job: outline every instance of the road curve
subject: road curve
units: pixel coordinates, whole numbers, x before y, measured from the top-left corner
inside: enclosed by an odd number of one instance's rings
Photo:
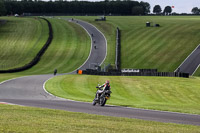
[[[67,21],[73,22],[80,25],[81,26],[86,30],[89,35],[91,39],[91,49],[89,58],[86,61],[79,69],[85,70],[85,69],[89,68],[94,69],[95,67],[95,65],[101,65],[105,59],[107,54],[107,41],[105,37],[97,28],[90,24],[86,22],[79,20],[69,20]]]
[[[157,111],[138,109],[121,107],[117,106],[107,106],[103,107],[99,106],[92,106],[91,103],[77,102],[59,98],[48,93],[43,89],[44,82],[54,75],[33,75],[35,76],[30,76],[18,78],[6,81],[0,84],[0,102],[5,102],[20,105],[30,106],[37,107],[55,109],[71,111],[76,112],[82,112],[91,114],[95,114],[109,116],[123,117],[141,119],[155,121],[171,123],[187,124],[198,125],[200,126],[200,115],[195,115],[176,113]],[[82,21],[77,22],[84,27],[88,32],[89,34],[93,33],[94,35],[92,42],[96,39],[96,45],[98,45],[97,49],[93,49],[93,43],[90,56],[81,68],[88,68],[90,63],[93,62],[101,64],[104,59],[106,55],[106,48],[100,48],[102,47],[106,47],[106,40],[100,32],[92,25]],[[104,56],[101,56],[103,52]],[[99,57],[99,52],[101,54]],[[96,50],[99,50],[98,53]],[[104,41],[102,40],[100,39],[104,39]]]

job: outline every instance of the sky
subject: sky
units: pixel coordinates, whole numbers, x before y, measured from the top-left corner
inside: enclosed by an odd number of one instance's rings
[[[156,5],[160,5],[162,9],[162,12],[166,6],[172,6],[176,7],[172,9],[172,12],[181,13],[191,13],[191,11],[193,7],[197,7],[200,8],[200,0],[134,0],[136,1],[140,1],[138,2],[142,1],[147,2],[151,5],[151,13],[152,11],[154,6]],[[90,1],[104,1],[102,0],[87,0]]]
[[[200,8],[200,0],[143,0],[141,1],[148,2],[151,6],[151,13],[152,11],[154,6],[156,5],[160,5],[163,11],[165,7],[166,6],[172,6],[176,7],[172,9],[172,12],[181,13],[191,13],[191,11],[193,7],[197,7]]]
[[[155,5],[160,5],[162,9],[162,12],[166,6],[174,6],[174,9],[173,7],[172,12],[181,13],[191,13],[191,11],[193,7],[197,7],[200,8],[200,0],[134,0],[136,1],[140,1],[138,2],[142,1],[147,2],[151,5],[151,14]],[[77,0],[80,1],[105,1],[103,0]],[[50,1],[48,0],[43,0],[46,1]],[[69,0],[67,1],[71,1],[73,0]],[[51,0],[53,1],[55,0]]]

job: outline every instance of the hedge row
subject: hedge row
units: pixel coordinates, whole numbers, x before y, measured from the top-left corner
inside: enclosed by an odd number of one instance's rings
[[[117,28],[116,35],[116,58],[115,62],[116,70],[120,70],[121,68],[121,57],[120,59],[121,55],[121,36],[119,28]]]

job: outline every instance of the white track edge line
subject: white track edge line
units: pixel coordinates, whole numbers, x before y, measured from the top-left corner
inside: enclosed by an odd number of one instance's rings
[[[72,72],[74,72],[79,69],[83,66],[84,66],[91,56],[92,50],[92,43],[93,45],[92,40],[93,42],[91,35],[89,33],[81,24],[77,23],[75,24],[77,24],[83,28],[87,33],[89,36],[91,40],[91,44],[90,51],[89,55],[85,62],[79,67]]]
[[[192,74],[192,77],[194,75],[200,66],[200,63],[198,66]]]
[[[62,99],[68,101],[70,101],[82,103],[81,101],[77,101],[73,100],[60,97],[53,94],[47,91],[45,87],[46,83],[53,78],[55,77],[52,77],[50,78],[43,83],[43,90],[48,94],[54,97]],[[85,103],[91,103],[89,102],[82,102]]]
[[[56,97],[58,97],[48,92],[45,88],[46,83],[51,79],[54,77],[52,77],[48,79],[43,83],[43,90],[48,94],[52,96]]]
[[[16,106],[27,107],[24,105],[16,104],[8,102],[1,102],[0,100],[0,103],[6,103],[3,105],[11,105]],[[30,106],[29,105],[29,107],[30,107]]]
[[[69,74],[75,72],[77,71],[75,70],[77,70],[86,64],[86,63],[89,59],[91,55],[92,49],[92,38],[88,31],[81,25],[78,23],[78,24],[74,22],[76,24],[80,26],[86,31],[90,38],[91,42],[90,52],[88,57],[84,63],[80,66],[72,71],[67,73],[62,73],[65,74]],[[65,18],[67,19],[63,18],[60,18],[63,20],[66,21],[70,22],[69,19]],[[57,19],[61,19],[59,18],[57,18]],[[62,74],[61,73],[61,75],[62,75]]]
[[[22,106],[20,105],[7,102],[0,101],[0,106],[1,104],[8,105],[15,105]]]
[[[180,66],[174,71],[175,73],[178,69],[178,68],[182,66],[185,62],[196,50],[200,45],[200,43],[188,56],[181,64],[182,65],[178,65]]]
[[[101,66],[104,62],[107,56],[107,40],[104,34],[95,26],[87,22],[85,22],[97,29],[103,36],[106,42],[106,54],[101,64],[100,64]]]
[[[28,75],[30,76],[25,76],[13,78],[6,80],[5,80],[1,82],[0,81],[0,85],[13,80],[26,77],[33,76],[35,75]]]
[[[107,56],[107,40],[104,34],[96,27],[90,23],[88,23],[88,22],[77,19],[78,20],[86,23],[90,25],[100,32],[104,38],[106,42],[106,54],[103,61],[102,61],[100,65],[102,65],[104,62]]]
[[[92,41],[93,42],[91,35],[89,33],[81,24],[73,22],[76,24],[77,24],[83,28],[87,33],[90,37],[91,41],[91,48],[90,53],[86,61],[79,67],[73,71],[68,73],[64,73],[64,74],[68,74],[70,73],[77,72],[75,71],[79,69],[83,66],[84,66],[89,59],[91,55],[92,49],[92,43],[93,45]],[[107,56],[107,40],[103,33],[97,28],[93,25],[85,21],[84,21],[77,19],[75,20],[81,21],[90,25],[100,32],[100,35],[101,33],[104,38],[106,42],[106,54],[103,60],[100,64],[101,66],[103,64]],[[71,22],[69,21],[71,20],[69,20],[66,18],[67,19],[63,18],[62,17],[63,20]]]

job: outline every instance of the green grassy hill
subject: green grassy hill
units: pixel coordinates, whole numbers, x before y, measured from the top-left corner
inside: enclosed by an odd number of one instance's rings
[[[121,63],[122,68],[156,68],[160,71],[174,71],[194,49],[200,42],[200,28],[199,24],[200,18],[196,16],[108,16],[106,22],[95,22],[94,19],[98,17],[83,17],[75,17],[77,18],[85,20],[95,25],[103,31],[108,39],[108,46],[110,47],[108,59],[105,61],[111,62],[113,65],[115,53],[114,45],[115,41],[115,32],[117,26],[122,30],[121,51]],[[151,22],[156,25],[157,23],[161,25],[159,28],[153,27],[148,28],[145,26],[146,22]]]
[[[8,21],[5,24],[0,26],[0,70],[5,70],[22,66],[25,64],[29,63],[35,56],[39,51],[45,43],[48,37],[48,27],[46,21],[42,20],[43,19],[29,18],[22,18],[6,17],[2,17],[0,18]]]
[[[195,17],[145,17],[140,20],[138,16],[138,21],[133,19],[128,22],[131,24],[124,26],[120,25],[122,28],[122,40],[126,40],[122,44],[122,68],[128,67],[139,68],[158,68],[159,71],[174,71],[194,49],[200,43],[200,39],[198,36],[200,35],[199,18]],[[147,28],[144,26],[146,21],[154,22],[154,23],[158,23],[162,26],[158,28],[155,27]],[[135,25],[132,23],[135,22]]]
[[[39,63],[32,68],[26,71],[25,71],[21,73],[30,74],[42,74],[53,73],[54,69],[58,69],[58,73],[65,73],[70,72],[75,70],[83,64],[87,58],[88,58],[91,46],[91,41],[88,35],[85,30],[81,27],[73,23],[68,22],[64,20],[54,19],[48,19],[52,25],[53,29],[53,40],[49,47],[45,53],[42,57]]]
[[[87,21],[93,24],[102,31],[105,35],[107,39],[108,43],[108,53],[107,57],[105,61],[106,64],[110,63],[114,65],[115,59],[115,31],[118,26],[122,31],[122,41],[121,56],[122,68],[156,68],[160,71],[174,71],[190,53],[200,42],[200,38],[198,37],[200,34],[200,29],[198,23],[200,19],[195,16],[189,16],[185,17],[181,16],[127,16],[118,16],[116,17],[112,16],[108,16],[106,22],[94,22],[95,17],[81,16],[83,17],[72,17]],[[79,42],[84,43],[84,46],[81,43],[80,47],[85,46],[89,49],[88,44],[89,40],[85,40],[85,38],[90,39],[86,34],[82,35],[83,30],[79,27],[75,25],[65,22],[61,22],[65,20],[52,20],[54,31],[54,39],[51,47],[47,54],[43,58],[38,67],[35,67],[27,72],[32,73],[48,73],[56,68],[60,69],[60,72],[68,72],[74,69],[71,67],[77,68],[80,64],[79,59],[74,62],[74,59],[68,59],[72,57],[76,58],[81,57],[85,59],[88,54],[81,56],[78,55],[75,57],[71,55],[74,52],[70,52],[70,56],[67,57],[66,62],[64,61],[67,53],[63,56],[64,51],[70,50],[67,47],[71,47],[70,45]],[[21,65],[20,63],[15,63],[22,61],[22,63],[28,60],[32,56],[28,56],[25,60],[22,60],[28,50],[24,49],[25,54],[21,55],[16,59],[15,52],[11,51],[11,46],[5,46],[9,48],[6,50],[4,49],[1,56],[2,63],[0,67],[4,68],[8,68],[8,66]],[[158,23],[162,26],[158,28],[154,27],[147,28],[145,24],[147,21],[155,23]],[[55,50],[60,51],[53,47],[58,44],[62,46],[60,48],[61,52],[55,57]],[[76,64],[76,66],[71,65],[68,69],[64,66],[67,64],[72,64],[68,62],[72,62]],[[9,27],[9,29],[14,29],[8,26],[9,22],[1,28]],[[81,53],[77,51],[82,49],[77,47],[76,52]],[[76,38],[77,35],[81,35],[81,38]],[[18,22],[23,20],[15,18]],[[62,31],[63,35],[58,31]],[[12,60],[14,56],[15,61]],[[1,47],[6,47],[2,45]],[[50,59],[53,55],[54,57]],[[68,45],[65,47],[63,46]],[[16,50],[20,49],[21,47]]]
[[[71,99],[79,101],[84,101],[91,102],[94,98],[96,91],[95,85],[96,87],[98,83],[102,84],[106,80],[110,80],[111,84],[111,92],[112,90],[111,98],[108,102],[108,104],[124,106],[140,108],[159,110],[178,112],[191,113],[196,114],[200,114],[200,95],[199,97],[200,89],[199,90],[200,82],[200,78],[194,77],[196,78],[183,78],[161,77],[140,77],[128,76],[130,77],[122,76],[97,76],[81,75],[83,76],[77,75],[67,75],[65,76],[59,76],[52,79],[47,82],[46,88],[49,92],[53,94],[64,98]]]
[[[89,37],[85,30],[81,27],[75,24],[68,22],[64,20],[53,19],[49,19],[52,25],[53,29],[53,40],[49,47],[37,65],[30,69],[19,73],[22,74],[43,74],[52,73],[57,68],[59,73],[63,73],[70,72],[76,69],[84,63],[87,58],[89,54],[91,42]],[[0,69],[7,69],[15,67],[19,67],[31,61],[33,58],[45,43],[48,37],[48,29],[47,24],[44,20],[31,18],[13,18],[3,17],[2,19],[9,20],[6,24],[0,27],[0,34],[2,35],[0,38],[0,60],[1,64],[0,65]]]

